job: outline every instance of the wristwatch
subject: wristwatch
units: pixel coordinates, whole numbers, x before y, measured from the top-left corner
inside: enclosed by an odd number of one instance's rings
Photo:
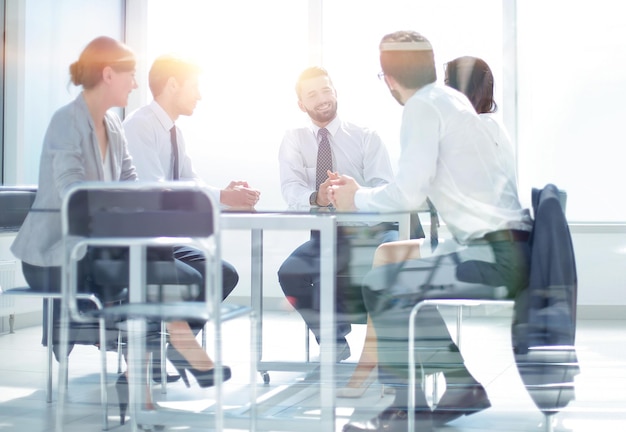
[[[317,199],[318,193],[319,192],[315,191],[310,195],[309,200],[309,202],[311,206],[319,206],[317,203]]]

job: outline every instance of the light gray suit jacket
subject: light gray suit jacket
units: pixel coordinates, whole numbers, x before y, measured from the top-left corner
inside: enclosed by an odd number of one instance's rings
[[[11,251],[19,259],[32,265],[43,266],[60,266],[62,262],[62,225],[59,211],[65,194],[71,186],[84,181],[104,181],[103,166],[94,125],[82,93],[74,101],[56,111],[51,120],[44,139],[40,163],[38,192],[32,207],[11,247]],[[114,112],[108,112],[105,117],[113,180],[132,181],[137,179],[119,117]]]

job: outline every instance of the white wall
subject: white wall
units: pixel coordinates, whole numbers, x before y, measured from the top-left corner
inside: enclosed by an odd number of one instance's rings
[[[592,225],[574,224],[569,227],[571,229],[577,264],[579,288],[578,295],[579,312],[582,317],[592,317],[608,319],[623,319],[626,315],[626,228],[622,225],[606,225],[601,227]]]

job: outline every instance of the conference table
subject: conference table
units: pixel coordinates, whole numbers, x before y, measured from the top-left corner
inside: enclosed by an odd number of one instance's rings
[[[268,371],[309,371],[319,366],[319,383],[334,383],[335,368],[346,365],[335,363],[335,315],[334,311],[335,285],[335,247],[337,227],[340,223],[359,224],[397,223],[399,239],[408,239],[410,235],[410,212],[371,213],[363,212],[336,212],[256,211],[254,212],[222,212],[220,218],[220,231],[241,230],[250,232],[251,307],[256,317],[256,331],[253,332],[256,339],[256,367],[263,376],[264,382],[269,383]],[[264,257],[264,231],[299,230],[308,231],[315,230],[320,232],[320,290],[320,330],[321,338],[319,362],[263,361],[263,303],[264,289],[263,285]],[[312,431],[324,425],[324,430],[332,430],[335,420],[335,385],[319,385],[318,390],[312,386],[308,390],[320,392],[320,422],[312,425]],[[256,421],[263,423],[263,418]]]

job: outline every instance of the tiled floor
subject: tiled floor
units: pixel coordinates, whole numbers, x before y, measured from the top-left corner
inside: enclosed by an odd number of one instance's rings
[[[488,391],[493,407],[472,416],[460,418],[439,430],[448,432],[511,431],[545,431],[544,418],[528,395],[517,373],[510,350],[509,329],[510,317],[499,315],[465,318],[462,350],[469,368]],[[556,416],[553,423],[555,431],[626,431],[626,321],[583,321],[578,322],[576,347],[582,371],[576,380],[576,400]],[[41,327],[30,327],[13,334],[0,334],[0,431],[44,432],[54,430],[56,403],[47,404],[45,400],[45,349],[39,345]],[[101,428],[101,408],[99,400],[98,351],[95,347],[77,346],[70,357],[69,401],[64,419],[64,431],[98,432]],[[299,423],[298,418],[318,415],[319,402],[315,392],[303,398],[291,394],[295,382],[299,389],[310,387],[302,383],[303,372],[269,372],[270,384],[264,384],[260,375],[255,373],[258,395],[272,399],[259,407],[258,418],[272,418],[285,431],[322,430]],[[249,391],[249,320],[245,318],[225,323],[222,330],[225,342],[224,361],[233,368],[233,378],[225,384],[224,409],[234,411],[246,403]],[[303,360],[303,327],[298,315],[292,312],[271,312],[264,316],[264,359]],[[213,402],[214,389],[200,390],[193,380],[189,390],[180,382],[170,385],[166,395],[161,394],[158,387],[154,387],[154,399],[174,410],[184,409],[194,411],[210,410]],[[361,399],[337,399],[337,432],[351,418],[366,418],[383,409],[392,399],[392,395],[383,395],[379,384],[373,383]],[[120,427],[113,384],[116,377],[116,355],[109,352],[109,417],[111,430],[131,431],[130,423]],[[212,428],[212,419],[195,416],[194,426],[168,426],[167,430],[195,432]],[[363,336],[364,326],[357,326],[349,336],[354,355],[347,361],[356,362]],[[257,430],[272,430],[266,423],[259,423]],[[249,430],[247,425],[238,430]]]

